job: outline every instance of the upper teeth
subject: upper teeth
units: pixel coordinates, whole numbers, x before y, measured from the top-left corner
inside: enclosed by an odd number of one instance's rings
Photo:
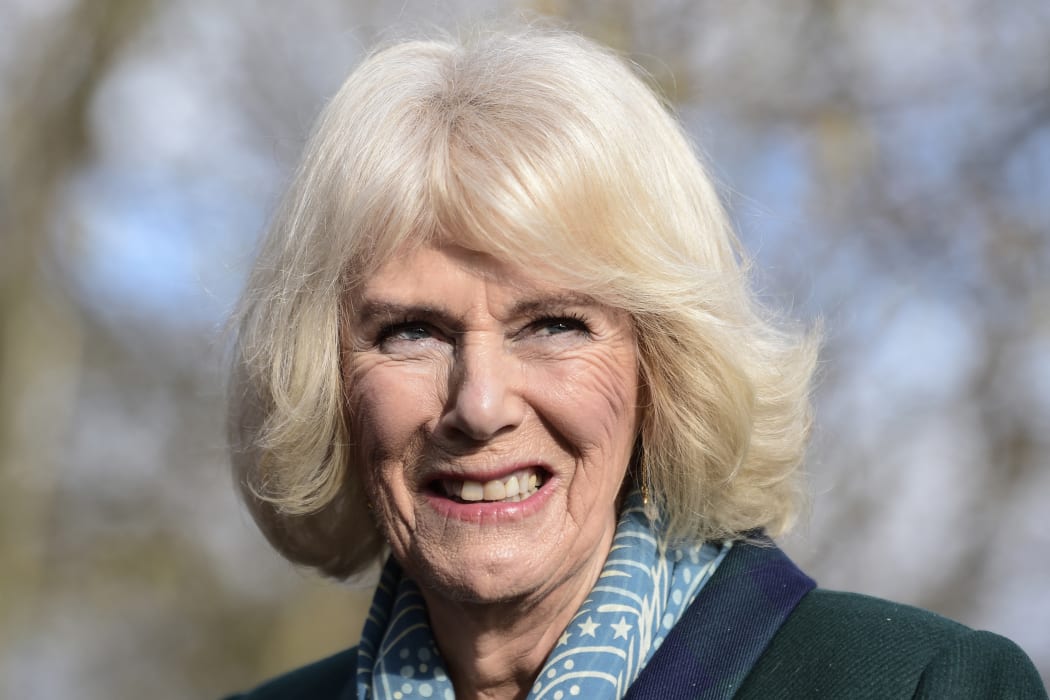
[[[446,495],[456,497],[464,501],[502,501],[515,502],[526,499],[538,490],[541,484],[541,478],[535,469],[529,468],[517,471],[505,478],[482,482],[472,480],[456,481],[445,479],[441,483]]]

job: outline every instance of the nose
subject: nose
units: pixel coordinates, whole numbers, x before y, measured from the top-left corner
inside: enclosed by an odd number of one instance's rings
[[[495,342],[470,342],[462,345],[450,378],[449,399],[439,423],[447,436],[464,436],[473,441],[484,441],[520,426],[525,412],[525,402],[521,392],[521,372],[520,361],[508,353],[500,340]]]

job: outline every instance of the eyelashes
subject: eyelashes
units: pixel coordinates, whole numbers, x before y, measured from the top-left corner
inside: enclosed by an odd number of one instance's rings
[[[382,325],[375,334],[374,344],[382,349],[397,346],[423,345],[435,341],[454,345],[461,332],[442,329],[439,325],[430,321],[410,318],[403,318]],[[579,336],[588,338],[592,336],[591,324],[582,314],[571,312],[554,314],[545,314],[527,322],[509,336],[514,340],[523,341],[550,339],[559,339]]]
[[[430,323],[406,320],[383,326],[377,334],[376,339],[377,345],[392,341],[418,342],[434,336],[435,334]]]
[[[526,329],[538,334],[549,336],[561,335],[566,333],[579,332],[591,336],[591,330],[587,320],[581,315],[573,313],[547,316],[535,320],[527,325]]]

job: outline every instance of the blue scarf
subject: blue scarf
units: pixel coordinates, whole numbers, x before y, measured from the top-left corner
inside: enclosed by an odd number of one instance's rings
[[[593,589],[562,634],[537,677],[528,700],[565,700],[622,697],[727,553],[731,544],[707,544],[668,548],[658,523],[652,524],[644,513],[640,496],[636,492],[629,497],[617,527],[610,553]],[[357,700],[404,700],[410,698],[455,699],[454,690],[430,629],[424,601],[416,583],[403,574],[392,557],[385,566],[366,621],[357,654]]]

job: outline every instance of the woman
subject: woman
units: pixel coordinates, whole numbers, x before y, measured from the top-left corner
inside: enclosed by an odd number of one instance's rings
[[[776,328],[751,297],[732,233],[708,178],[676,121],[621,60],[575,34],[533,30],[477,36],[465,44],[411,41],[376,52],[353,73],[323,114],[253,270],[241,308],[230,417],[234,465],[247,504],[272,545],[290,560],[342,579],[386,561],[360,646],[267,684],[243,697],[377,698],[862,697],[1045,696],[1029,660],[1009,642],[916,610],[853,595],[821,592],[765,538],[789,528],[799,508],[798,468],[809,423],[809,385],[816,353],[813,336]]]

